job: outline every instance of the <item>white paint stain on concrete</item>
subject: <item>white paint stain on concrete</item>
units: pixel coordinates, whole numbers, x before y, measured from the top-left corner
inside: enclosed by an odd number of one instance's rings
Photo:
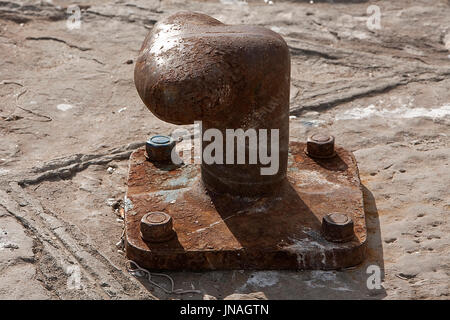
[[[316,119],[305,119],[300,121],[301,124],[306,127],[318,127],[323,124],[325,123],[325,121]]]
[[[8,238],[8,233],[4,230],[0,229],[0,251],[6,249],[10,249],[12,250],[17,249],[20,247],[15,243],[11,242]]]
[[[318,270],[316,271],[311,271],[311,279],[305,282],[306,285],[311,288],[326,288],[338,291],[353,291],[344,283],[338,279],[334,271],[326,271]]]
[[[281,32],[282,30],[280,27],[276,26],[271,26],[270,29],[275,32],[278,33],[283,33]]]
[[[325,288],[338,291],[353,291],[344,283],[338,279],[334,271],[326,271],[319,270],[311,272],[311,279],[305,282],[306,285],[311,288]]]
[[[450,115],[450,104],[447,104],[440,107],[432,108],[414,108],[405,105],[401,107],[393,109],[379,108],[372,104],[366,107],[357,107],[343,112],[336,115],[335,118],[337,120],[357,120],[369,118],[374,117],[378,117],[394,119],[430,118],[435,119],[439,118],[443,118]]]
[[[75,106],[68,104],[58,104],[57,107],[58,110],[63,111],[64,111],[64,112],[69,110],[73,108]]]
[[[244,0],[220,0],[220,3],[226,5],[235,5],[239,6],[248,5],[248,3]]]
[[[269,287],[275,285],[279,282],[279,275],[277,272],[271,271],[260,271],[258,272],[254,272],[252,273],[247,281],[246,285],[250,285],[256,287],[262,288],[263,287]]]

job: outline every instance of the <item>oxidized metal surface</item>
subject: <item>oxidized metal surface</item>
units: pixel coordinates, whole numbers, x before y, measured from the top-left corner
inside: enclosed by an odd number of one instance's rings
[[[191,124],[195,121],[202,121],[202,136],[206,130],[213,128],[222,132],[224,138],[223,145],[227,144],[226,129],[269,129],[279,129],[279,148],[278,153],[279,169],[275,175],[260,175],[261,164],[237,164],[229,165],[216,162],[212,164],[202,163],[202,175],[206,186],[211,190],[239,195],[252,195],[268,193],[279,187],[286,175],[289,131],[290,56],[288,46],[281,36],[270,30],[259,26],[239,25],[226,25],[207,15],[191,12],[179,12],[157,23],[144,40],[135,68],[134,79],[137,90],[141,98],[151,112],[160,119],[175,124]],[[251,145],[246,140],[245,148],[247,152]],[[268,153],[272,151],[269,137],[268,142]]]
[[[143,147],[131,155],[126,203],[126,253],[128,257],[147,269],[184,270],[253,269],[337,269],[356,265],[364,260],[366,245],[366,230],[361,187],[355,159],[351,153],[336,146],[336,156],[330,159],[313,159],[305,154],[305,143],[292,142],[290,147],[287,177],[280,188],[267,197],[246,197],[227,194],[217,194],[206,190],[202,185],[199,166],[192,164],[180,166],[154,164],[146,160]],[[176,236],[167,242],[155,243],[143,241],[139,234],[141,217],[149,211],[161,211],[171,215]],[[321,224],[323,217],[332,212],[344,212],[353,220],[355,236],[350,242],[336,243],[325,240],[321,233]]]

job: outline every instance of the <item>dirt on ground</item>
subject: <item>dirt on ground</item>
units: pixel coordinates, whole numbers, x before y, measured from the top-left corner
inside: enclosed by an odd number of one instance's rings
[[[50,1],[0,1],[0,299],[388,299],[448,299],[450,291],[450,248],[449,244],[450,182],[450,1],[439,0],[355,1],[240,1],[236,0],[198,1],[177,0],[171,1]],[[172,295],[127,272],[125,255],[119,242],[123,229],[121,202],[125,195],[129,155],[151,135],[172,133],[176,126],[161,121],[150,113],[139,98],[133,82],[134,63],[144,37],[159,19],[181,10],[200,11],[229,24],[254,24],[264,26],[281,34],[289,45],[292,61],[290,139],[301,141],[314,132],[327,132],[336,136],[336,143],[355,153],[363,186],[369,249],[367,260],[358,267],[337,271],[258,271],[170,272],[176,288],[201,290],[199,294]],[[371,264],[381,269],[381,289],[370,290],[367,284]],[[70,28],[68,5],[77,5],[80,10],[80,29]],[[379,29],[370,27],[368,9],[372,4],[379,7],[381,16]],[[168,288],[168,279],[154,276],[153,281]]]

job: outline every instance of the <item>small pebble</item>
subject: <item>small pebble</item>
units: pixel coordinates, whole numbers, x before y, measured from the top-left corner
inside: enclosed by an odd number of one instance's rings
[[[417,273],[405,273],[401,272],[403,273],[396,274],[397,277],[401,279],[406,280],[411,279],[416,277]]]
[[[19,203],[20,206],[23,207],[28,205],[28,202],[21,200]]]
[[[389,237],[385,239],[384,242],[387,243],[392,243],[396,241],[398,239],[394,237]]]
[[[16,244],[12,243],[8,243],[4,245],[3,244],[3,248],[14,249],[19,249],[19,246]]]

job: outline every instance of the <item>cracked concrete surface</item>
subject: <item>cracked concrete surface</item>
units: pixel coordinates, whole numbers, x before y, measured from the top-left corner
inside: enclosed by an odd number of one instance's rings
[[[244,298],[265,299],[448,299],[450,291],[450,248],[449,244],[450,182],[449,157],[450,111],[450,2],[442,0],[350,1],[275,1],[271,6],[262,1],[125,1],[73,1],[81,8],[81,29],[69,30],[66,26],[68,2],[55,1],[2,1],[0,5],[0,299],[203,299]],[[152,134],[169,133],[177,127],[154,118],[140,100],[133,84],[134,61],[145,35],[159,18],[180,10],[201,11],[229,24],[241,23],[262,25],[282,34],[290,47],[292,60],[291,111],[291,140],[305,140],[307,135],[322,129],[335,135],[337,143],[353,151],[358,161],[362,180],[368,229],[369,255],[365,264],[349,270],[282,272],[275,271],[183,272],[171,273],[177,288],[202,290],[202,294],[169,295],[126,272],[124,254],[116,246],[122,232],[120,201],[125,196],[128,155]],[[367,7],[373,3],[381,8],[381,29],[372,31],[366,27]],[[381,267],[382,289],[367,289],[367,268],[370,264]],[[79,286],[72,286],[76,269],[81,277]],[[165,286],[164,279],[154,278]]]

